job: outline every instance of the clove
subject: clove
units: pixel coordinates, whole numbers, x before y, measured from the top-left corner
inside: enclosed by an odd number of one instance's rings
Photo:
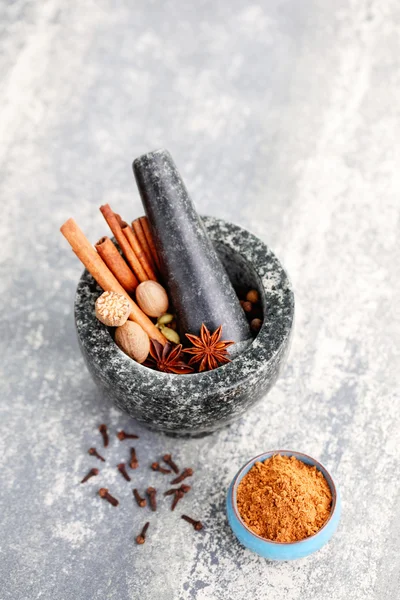
[[[171,473],[171,470],[163,468],[164,467],[160,466],[158,462],[153,462],[151,466],[152,470],[155,471],[159,471],[160,473],[167,474]]]
[[[165,496],[173,495],[174,494],[179,490],[185,493],[187,493],[190,491],[191,487],[191,486],[183,484],[179,487],[181,488],[172,488],[168,490],[165,492],[164,493]]]
[[[115,507],[117,507],[119,503],[119,501],[110,494],[109,493],[107,488],[100,488],[98,492],[99,496],[107,501]]]
[[[203,527],[202,523],[199,521],[197,521],[186,515],[181,515],[181,518],[191,524],[194,528],[197,531],[201,530]]]
[[[104,447],[107,447],[109,443],[109,439],[107,430],[107,426],[105,424],[101,424],[99,427],[99,431],[101,434],[103,438],[103,441]]]
[[[137,503],[139,507],[144,507],[148,504],[147,503],[146,499],[141,497],[137,489],[133,489],[133,494]]]
[[[146,539],[146,534],[150,523],[148,522],[146,522],[141,532],[136,538],[136,543],[140,545],[144,544]]]
[[[191,468],[185,468],[179,476],[174,479],[174,480],[170,483],[174,485],[180,483],[186,478],[193,475],[193,469]]]
[[[165,454],[164,456],[163,454],[163,459],[166,464],[171,467],[172,470],[177,474],[179,473],[179,469],[175,462],[172,459],[172,458],[171,454]]]
[[[175,493],[173,501],[171,506],[171,510],[174,511],[180,499],[181,500],[183,498],[185,494],[182,490],[178,489]]]
[[[139,436],[138,436],[134,434],[129,434],[122,430],[117,433],[117,438],[121,441],[122,441],[126,439],[139,439]]]
[[[131,469],[135,469],[138,468],[139,464],[137,458],[135,448],[132,447],[131,450],[131,454],[130,467]]]
[[[86,483],[91,477],[96,476],[98,475],[99,471],[97,468],[92,468],[87,474],[81,481],[81,483]]]
[[[97,452],[96,448],[93,447],[88,450],[89,455],[95,456],[95,457],[104,462],[105,462],[105,459]]]
[[[156,496],[156,489],[152,487],[148,487],[150,488],[147,488],[146,492],[149,498],[149,500],[150,506],[152,511],[156,511],[157,507]]]
[[[131,481],[131,479],[126,470],[126,468],[125,463],[121,463],[117,465],[118,470],[127,481]]]

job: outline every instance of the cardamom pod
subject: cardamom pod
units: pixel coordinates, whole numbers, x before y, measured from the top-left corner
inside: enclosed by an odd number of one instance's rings
[[[160,326],[159,324],[159,328],[162,334],[169,341],[173,343],[178,344],[180,343],[180,338],[177,332],[166,326],[161,324]]]
[[[157,325],[165,325],[173,321],[174,317],[174,315],[167,313],[164,314],[158,318],[157,323]]]

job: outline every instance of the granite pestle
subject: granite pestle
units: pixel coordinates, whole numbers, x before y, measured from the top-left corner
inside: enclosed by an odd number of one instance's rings
[[[180,328],[181,339],[184,344],[184,332],[198,335],[203,322],[212,333],[222,323],[222,339],[235,341],[235,345],[231,347],[231,355],[235,355],[244,349],[251,341],[251,335],[247,321],[234,289],[187,191],[186,187],[169,152],[163,149],[142,155],[133,162],[133,170],[144,207],[150,223],[162,265],[162,275],[167,286]]]

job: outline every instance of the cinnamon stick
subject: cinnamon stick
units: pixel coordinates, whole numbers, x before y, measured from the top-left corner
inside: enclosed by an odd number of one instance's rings
[[[160,269],[160,261],[155,244],[150,228],[149,222],[147,217],[141,217],[139,220],[141,224],[146,238],[151,251],[151,254],[156,264],[158,269]]]
[[[124,234],[122,230],[120,217],[118,218],[113,212],[110,206],[107,204],[100,207],[100,210],[108,224],[124,254],[127,261],[140,282],[148,280],[146,273],[142,267],[136,255]]]
[[[97,252],[122,286],[128,293],[132,293],[135,290],[139,283],[137,279],[123,258],[110,238],[104,235],[95,245]]]
[[[166,339],[147,316],[141,310],[131,298],[108,268],[102,259],[87,239],[72,217],[71,218],[64,223],[60,229],[61,232],[70,244],[74,252],[100,286],[105,291],[112,291],[124,295],[129,301],[131,308],[131,312],[128,318],[139,324],[146,332],[150,338],[155,339],[163,345],[166,343]]]
[[[157,267],[152,255],[151,250],[144,232],[140,218],[132,221],[132,227],[139,241],[140,245],[148,260],[152,268],[155,273],[157,272]]]
[[[124,224],[122,227],[122,230],[130,244],[135,253],[142,267],[146,273],[148,278],[154,281],[157,281],[157,278],[144,252],[143,251],[136,235],[128,224]]]

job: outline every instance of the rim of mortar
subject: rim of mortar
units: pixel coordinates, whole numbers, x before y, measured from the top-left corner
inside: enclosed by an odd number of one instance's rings
[[[202,218],[212,242],[223,245],[233,254],[238,254],[247,263],[257,276],[259,291],[261,295],[264,313],[263,325],[251,345],[229,363],[211,371],[184,375],[162,373],[139,364],[122,352],[115,343],[107,328],[96,318],[94,308],[95,301],[102,291],[85,268],[78,284],[75,297],[75,322],[79,341],[83,349],[91,358],[93,362],[101,362],[102,369],[96,373],[105,383],[111,378],[117,380],[119,389],[129,392],[133,375],[135,379],[135,386],[138,391],[142,385],[147,389],[151,386],[152,395],[160,397],[170,396],[171,392],[189,394],[201,384],[207,389],[207,394],[218,393],[223,389],[233,388],[245,380],[247,386],[252,374],[256,377],[259,369],[266,369],[266,364],[274,361],[281,348],[285,348],[292,329],[294,317],[294,296],[291,284],[287,274],[277,257],[263,241],[248,231],[230,222],[213,217],[203,216]],[[273,328],[277,323],[277,317],[270,323],[268,317],[268,298],[274,300],[282,314],[280,320],[280,330],[277,335]]]

